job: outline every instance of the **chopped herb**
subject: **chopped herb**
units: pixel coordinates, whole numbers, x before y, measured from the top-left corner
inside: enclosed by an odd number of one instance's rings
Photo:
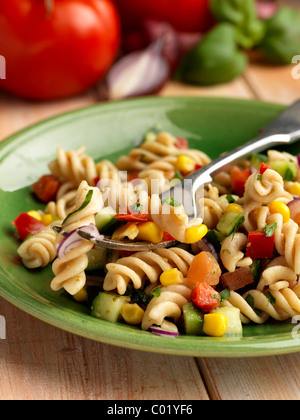
[[[276,298],[269,292],[271,291],[267,291],[266,294],[266,296],[270,304],[273,306],[276,304]]]
[[[69,218],[76,213],[82,210],[88,206],[88,205],[91,201],[93,194],[93,190],[89,190],[83,203],[81,207],[78,209],[70,213],[64,220],[62,224],[63,226]]]
[[[175,172],[175,176],[174,174],[173,180],[176,179],[180,179],[178,180],[183,181],[184,178],[183,177],[179,171],[177,169]]]
[[[255,301],[252,295],[250,294],[248,294],[245,300],[246,300],[246,301],[251,308],[254,309]]]
[[[163,204],[167,203],[168,204],[173,207],[180,207],[181,205],[182,204],[176,201],[175,199],[170,196],[166,197],[163,201]]]
[[[254,281],[256,284],[259,281],[262,273],[262,263],[260,259],[256,259],[250,267],[252,275],[253,275]]]
[[[218,295],[217,295],[210,293],[210,296],[215,299],[217,299],[221,304],[221,297]]]
[[[231,294],[230,290],[227,286],[227,288],[220,292],[221,299],[221,303],[229,298]]]
[[[276,222],[275,222],[271,224],[266,226],[266,227],[261,230],[265,232],[265,236],[268,237],[272,237],[274,234],[276,230],[278,225],[277,224]]]
[[[261,175],[260,173],[258,176],[257,174],[257,179],[258,181],[262,181],[263,177],[262,173]]]
[[[128,290],[125,292],[125,296],[129,296],[131,298],[131,302],[133,303],[137,303],[139,305],[148,305],[151,299],[151,296],[147,295],[144,291],[140,290],[136,290],[130,289],[132,290]]]
[[[144,207],[142,204],[136,203],[130,207],[131,212],[136,213],[141,213]]]
[[[151,293],[151,295],[158,298],[159,296],[160,298],[161,292],[161,288],[159,287],[155,288]]]
[[[228,194],[226,197],[227,200],[229,204],[236,203],[236,201],[231,194]]]

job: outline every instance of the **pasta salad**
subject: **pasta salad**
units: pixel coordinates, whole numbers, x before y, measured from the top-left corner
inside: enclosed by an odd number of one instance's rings
[[[41,204],[41,209],[22,213],[12,222],[16,228],[21,242],[17,252],[28,270],[32,270],[52,264],[51,289],[55,292],[64,291],[77,301],[89,306],[92,316],[111,322],[122,322],[167,337],[175,337],[181,334],[218,337],[243,335],[243,324],[262,324],[269,320],[284,321],[300,313],[300,174],[298,158],[288,153],[270,150],[265,154],[253,155],[218,174],[210,184],[205,185],[203,195],[198,201],[203,214],[190,222],[181,203],[168,196],[162,202],[159,195],[212,161],[204,152],[190,148],[186,139],[156,130],[149,130],[140,145],[114,163],[107,160],[97,162],[81,148],[68,151],[58,148],[56,159],[49,164],[50,173],[42,176],[31,188]],[[76,233],[79,227],[98,238],[105,236],[118,241],[147,241],[156,244],[170,240],[177,242],[170,248],[158,248],[152,251],[134,253],[97,247]],[[61,234],[54,230],[52,226],[61,227]]]

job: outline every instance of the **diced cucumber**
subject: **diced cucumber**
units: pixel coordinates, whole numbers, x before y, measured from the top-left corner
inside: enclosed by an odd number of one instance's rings
[[[296,163],[293,161],[274,161],[269,164],[272,169],[273,169],[281,175],[284,181],[294,181],[297,175],[298,168]]]
[[[228,327],[226,332],[224,335],[224,337],[228,336],[233,337],[241,337],[243,334],[243,330],[242,323],[240,317],[240,310],[237,308],[229,306],[225,306],[227,307],[220,307],[212,311],[212,313],[220,313],[225,315],[228,321]]]
[[[225,236],[216,230],[214,229],[215,230],[211,230],[206,234],[205,238],[213,245],[217,252],[219,252],[221,248],[222,243],[225,238]]]
[[[129,303],[131,299],[127,296],[121,296],[113,293],[107,292],[100,292],[93,302],[92,305],[91,315],[97,318],[105,320],[111,322],[117,322],[122,319],[121,314],[121,309],[125,303]]]
[[[202,335],[203,332],[204,314],[197,308],[195,306],[192,302],[189,303],[184,305],[183,308],[183,315],[184,321],[185,331],[187,335]]]
[[[119,224],[118,220],[114,218],[117,214],[115,210],[111,207],[104,207],[95,217],[95,223],[100,233],[104,233],[109,229],[114,226]]]
[[[226,236],[226,237],[229,236],[238,230],[238,229],[242,224],[245,220],[244,216],[241,214],[236,213],[232,212],[228,212],[223,215],[219,222],[217,226],[217,230],[222,234]]]
[[[268,156],[263,154],[253,154],[251,160],[251,166],[259,170],[262,163],[267,163],[268,161]]]
[[[105,267],[107,260],[107,252],[106,248],[102,248],[98,247],[95,249],[90,250],[87,254],[88,260],[88,265],[86,269],[88,271],[92,271],[102,269]]]

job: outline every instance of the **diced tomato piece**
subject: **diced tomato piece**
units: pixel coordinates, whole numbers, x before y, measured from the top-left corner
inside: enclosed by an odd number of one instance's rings
[[[177,137],[176,141],[174,145],[177,148],[183,150],[185,150],[189,148],[189,145],[187,139],[186,139],[182,137]]]
[[[139,176],[138,172],[133,172],[129,174],[128,173],[127,180],[129,182],[130,182],[134,180],[139,178]]]
[[[214,286],[218,284],[220,280],[220,277],[222,273],[219,264],[213,255],[209,252],[204,251],[195,256],[189,269],[187,276],[187,280],[192,283],[204,282],[210,285],[210,286]]]
[[[163,240],[161,241],[165,242],[170,241],[174,241],[175,239],[175,238],[171,236],[168,232],[164,232],[163,236]]]
[[[211,312],[219,306],[221,299],[220,294],[214,289],[206,282],[198,282],[192,291],[191,298],[194,304],[198,306],[203,312]]]
[[[202,165],[196,164],[195,167],[195,169],[187,174],[185,174],[185,178],[186,177],[190,175],[203,167]]]
[[[150,221],[149,216],[148,214],[142,213],[130,213],[126,214],[119,214],[115,216],[114,217],[114,218],[122,221],[131,222],[146,222]]]
[[[248,240],[246,256],[254,259],[271,258],[273,257],[275,241],[275,235],[268,237],[265,234],[265,232],[259,231],[250,232],[248,236]]]
[[[240,170],[238,167],[234,166],[231,171],[230,174],[233,191],[240,197],[244,196],[245,188],[245,184],[247,180],[250,176],[250,168],[246,168],[245,170]]]
[[[18,217],[11,223],[17,228],[19,236],[22,241],[29,235],[31,235],[35,234],[39,232],[46,227],[43,223],[31,216],[26,213],[22,213],[18,215]]]
[[[97,186],[98,182],[100,181],[100,177],[98,176],[94,178],[93,181],[95,186]]]
[[[264,163],[261,163],[260,169],[259,173],[262,175],[267,171],[265,170],[271,169],[272,171],[272,168],[270,166],[263,162]]]
[[[61,185],[60,181],[58,179],[55,175],[51,174],[47,175],[43,175],[35,184],[33,184],[31,188],[34,193],[37,197],[37,198],[43,202],[47,203],[50,201],[55,201],[57,193]]]

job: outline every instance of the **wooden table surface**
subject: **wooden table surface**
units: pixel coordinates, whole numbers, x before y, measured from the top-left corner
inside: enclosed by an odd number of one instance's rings
[[[0,400],[14,399],[23,400],[92,400],[96,399],[109,400],[284,400],[300,400],[300,353],[280,356],[244,359],[198,358],[162,355],[124,349],[92,341],[60,330],[42,322],[23,312],[0,297],[0,314],[6,318],[7,338],[0,341]],[[267,67],[258,62],[253,62],[246,71],[245,75],[228,84],[210,88],[184,86],[173,82],[168,84],[160,94],[164,96],[190,95],[199,96],[231,97],[250,99],[254,98],[266,101],[289,104],[300,97],[300,81],[292,78],[292,67]],[[31,124],[56,114],[96,103],[100,99],[96,88],[76,98],[48,103],[34,103],[14,98],[4,94],[0,94],[0,140]]]

